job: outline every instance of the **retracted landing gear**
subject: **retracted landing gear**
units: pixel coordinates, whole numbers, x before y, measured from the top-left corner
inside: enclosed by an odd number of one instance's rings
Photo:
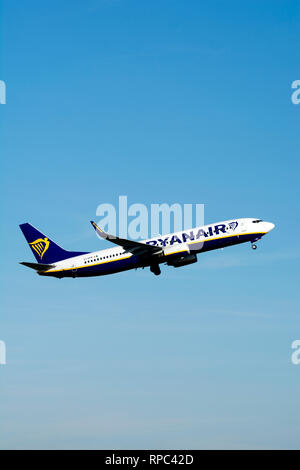
[[[252,244],[252,249],[255,250],[257,249],[257,245],[253,243]]]
[[[161,271],[159,265],[154,265],[150,266],[150,271],[156,275],[156,276],[161,274]]]

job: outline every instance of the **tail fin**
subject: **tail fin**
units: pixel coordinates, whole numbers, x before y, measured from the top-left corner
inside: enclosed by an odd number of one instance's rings
[[[29,223],[26,223],[19,225],[38,263],[49,264],[79,255],[86,254],[86,252],[77,252],[69,251],[65,250],[58,245],[49,238],[40,232]]]

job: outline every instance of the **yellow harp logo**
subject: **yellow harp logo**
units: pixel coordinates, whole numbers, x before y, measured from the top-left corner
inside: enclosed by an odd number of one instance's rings
[[[47,237],[43,238],[45,239],[40,238],[30,243],[29,243],[39,256],[41,260],[43,258],[43,256],[49,247],[50,243]]]

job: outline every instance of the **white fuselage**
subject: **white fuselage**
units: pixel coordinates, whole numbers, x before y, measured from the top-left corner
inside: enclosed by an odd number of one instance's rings
[[[177,232],[140,241],[142,243],[157,246],[162,248],[162,252],[161,256],[151,257],[139,257],[125,250],[120,246],[97,251],[70,258],[57,262],[53,268],[41,274],[49,276],[50,275],[58,277],[79,277],[100,275],[113,273],[144,266],[151,266],[151,263],[164,263],[171,259],[175,259],[180,256],[184,258],[189,253],[197,254],[201,252],[224,247],[248,241],[253,243],[274,228],[274,224],[257,219],[249,218],[242,218],[229,220]]]

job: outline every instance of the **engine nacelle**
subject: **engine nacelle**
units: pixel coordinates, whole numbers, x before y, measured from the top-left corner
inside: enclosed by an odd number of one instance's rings
[[[177,258],[169,261],[167,264],[175,267],[179,267],[195,263],[196,261],[197,263],[197,255],[195,254],[187,254],[189,255],[184,255]]]

